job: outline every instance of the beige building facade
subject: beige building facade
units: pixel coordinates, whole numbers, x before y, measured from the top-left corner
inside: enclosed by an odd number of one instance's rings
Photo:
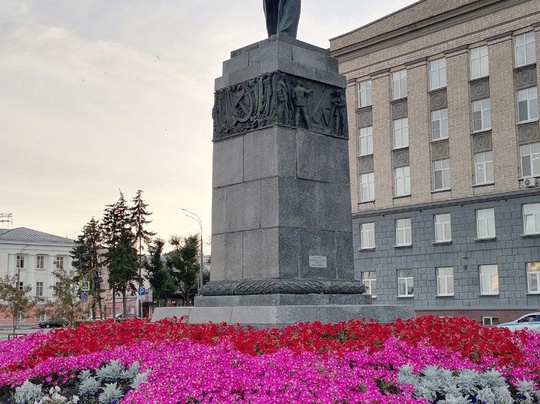
[[[378,302],[411,305],[421,314],[465,315],[488,324],[509,320],[521,313],[540,309],[540,137],[538,101],[540,42],[540,2],[533,0],[423,0],[382,19],[331,40],[331,53],[339,60],[340,72],[346,76],[350,139],[349,144],[356,276],[363,281]]]

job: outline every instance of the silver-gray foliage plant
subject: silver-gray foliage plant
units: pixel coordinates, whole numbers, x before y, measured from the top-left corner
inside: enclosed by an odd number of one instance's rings
[[[411,366],[407,365],[400,368],[398,378],[400,383],[414,385],[416,398],[425,398],[433,403],[437,402],[443,404],[470,404],[475,400],[484,404],[511,404],[515,403],[510,391],[509,386],[501,373],[495,370],[480,373],[474,370],[464,370],[453,372],[433,366],[428,366],[419,374],[415,374]],[[522,381],[518,387],[519,402],[526,404],[533,404],[538,403],[534,399],[538,396],[538,392],[532,383]]]
[[[86,376],[81,382],[79,386],[79,394],[86,396],[87,395],[93,396],[94,395],[100,390],[101,386],[101,384],[95,377],[91,376]]]
[[[99,396],[99,403],[104,404],[110,404],[117,401],[123,397],[123,393],[116,383],[107,383],[103,391]]]
[[[17,387],[15,391],[14,399],[16,404],[25,404],[30,403],[32,404],[41,400],[43,396],[43,394],[41,386],[34,384],[27,380],[22,385]]]

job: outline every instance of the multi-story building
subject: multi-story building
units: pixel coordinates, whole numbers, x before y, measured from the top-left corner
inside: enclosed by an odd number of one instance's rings
[[[346,76],[350,138],[350,158],[356,276],[363,280],[377,303],[412,305],[419,315],[428,314],[455,316],[462,315],[488,323],[513,319],[520,313],[540,310],[540,136],[538,99],[540,43],[540,2],[535,0],[422,0],[391,15],[331,40],[331,52],[339,61],[341,73]]]
[[[69,271],[73,271],[70,253],[74,246],[74,240],[41,232],[23,227],[11,229],[0,229],[0,277],[4,279],[7,275],[18,280],[20,287],[31,286],[30,294],[44,300],[31,312],[19,319],[19,323],[33,324],[46,319],[45,313],[41,313],[44,306],[52,297],[52,291],[51,287],[55,281],[53,273],[56,268],[63,268]],[[0,314],[0,324],[10,324],[12,319],[7,318],[4,314]]]

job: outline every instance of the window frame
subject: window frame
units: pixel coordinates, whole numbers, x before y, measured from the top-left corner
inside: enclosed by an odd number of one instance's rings
[[[16,257],[16,269],[24,270],[25,268],[25,255],[21,254],[17,254]]]
[[[36,255],[36,266],[35,264],[36,270],[45,270],[45,255],[39,254],[40,255]]]
[[[367,202],[373,202],[375,199],[374,173],[374,172],[369,173],[360,174],[360,203]],[[367,193],[364,198],[364,190],[367,190]],[[364,178],[368,181],[363,181]]]
[[[373,155],[373,126],[359,128],[358,137],[358,148],[359,156],[364,156]],[[363,152],[362,144],[365,143],[367,149],[366,152]]]
[[[516,95],[518,120],[518,124],[538,121],[539,117],[538,92],[538,87],[534,86],[517,91]],[[520,106],[522,103],[526,103],[526,109],[527,115],[525,119],[522,119],[522,116]],[[523,95],[525,99],[521,99]]]
[[[494,173],[493,154],[492,150],[473,154],[474,172],[474,177],[475,185],[479,185],[494,184]],[[482,182],[480,179],[479,173],[482,173]],[[478,161],[481,156],[482,160]],[[488,156],[492,159],[487,159]]]
[[[44,282],[40,281],[39,281],[37,282],[36,283],[36,292],[35,296],[38,297],[43,297],[44,289]]]
[[[402,99],[407,97],[407,69],[402,69],[392,73],[392,100],[397,100]]]
[[[540,261],[532,261],[534,262],[529,262],[526,264],[527,282],[527,293],[532,294],[540,294]],[[534,276],[536,284],[536,290],[532,290],[531,285],[531,275],[534,274]],[[534,270],[531,271],[531,265],[534,266]]]
[[[477,239],[492,239],[496,238],[496,233],[495,208],[486,208],[484,209],[477,209],[475,213],[476,219],[476,235]],[[484,231],[485,234],[481,234],[481,225],[483,224],[485,230]]]
[[[358,83],[357,87],[358,91],[358,108],[368,107],[372,105],[372,81],[370,78],[369,80],[365,80]]]
[[[536,52],[535,35],[535,31],[530,31],[525,33],[516,35],[514,37],[514,50],[515,66],[516,68],[536,63]],[[518,45],[518,43],[522,37],[523,43]],[[524,52],[519,53],[520,48],[523,48]]]
[[[522,178],[529,177],[540,177],[540,142],[536,143],[532,143],[523,145],[520,146],[520,169]],[[525,169],[527,166],[530,171],[531,172],[525,173]],[[525,155],[524,153],[524,149],[528,149]],[[534,147],[538,150],[533,150]],[[536,166],[537,170],[534,170]],[[535,162],[537,163],[535,166]]]
[[[414,274],[412,269],[402,269],[397,271],[398,296],[398,297],[403,298],[407,298],[414,297]],[[401,294],[401,285],[404,285],[405,294]],[[411,292],[408,290],[411,289]]]
[[[445,213],[439,214],[434,215],[435,243],[447,243],[452,242],[451,216],[451,213]],[[439,234],[443,236],[443,238],[439,238]]]
[[[362,282],[366,288],[366,294],[372,295],[372,299],[377,297],[377,284],[376,271],[363,271],[362,274]],[[373,290],[375,290],[375,294],[373,294]]]
[[[398,149],[405,148],[409,147],[409,140],[408,121],[408,117],[393,120],[393,149]]]
[[[375,222],[364,223],[360,224],[360,250],[370,250],[375,249],[376,244],[375,243]]]
[[[472,129],[473,133],[483,132],[491,129],[491,105],[490,98],[483,98],[485,99],[477,100],[472,102]],[[480,124],[478,129],[476,123],[479,122]]]
[[[470,49],[470,79],[473,80],[490,76],[489,75],[489,50],[487,45],[473,48]],[[477,69],[478,73],[474,74]],[[475,65],[478,67],[476,68]]]
[[[433,161],[433,191],[442,191],[451,189],[450,164],[450,159],[444,159],[440,160]],[[437,187],[438,173],[440,178],[440,187]],[[440,165],[440,167],[436,166]]]
[[[407,196],[411,195],[410,174],[410,166],[404,166],[402,167],[398,167],[394,169],[394,197],[400,197]]]
[[[412,244],[412,225],[411,218],[402,218],[400,219],[395,219],[396,247],[411,246]],[[403,242],[400,241],[403,240]]]
[[[437,296],[454,296],[454,271],[453,267],[436,267],[437,287]],[[444,270],[451,270],[451,274],[440,274]],[[442,286],[444,286],[444,291],[442,290]]]
[[[523,223],[523,235],[540,235],[540,203],[533,203],[531,204],[524,204],[522,209]],[[528,231],[529,227],[533,228],[533,231]],[[532,227],[528,223],[532,220]],[[527,211],[531,210],[531,212]],[[532,219],[528,219],[531,217]]]
[[[55,259],[55,265],[56,269],[64,269],[64,256],[56,256]]]
[[[439,89],[447,87],[447,68],[446,57],[441,58],[430,61],[429,70],[429,81],[430,91]],[[444,62],[442,67],[441,62]]]
[[[500,287],[498,273],[498,264],[486,264],[482,265],[479,265],[480,295],[499,295],[500,291]],[[482,273],[482,269],[493,269],[494,268],[496,273]],[[496,287],[496,292],[493,287],[493,279],[496,279],[497,286]],[[484,290],[484,284],[489,285],[489,291]],[[488,282],[485,282],[487,277]]]
[[[448,123],[448,108],[442,108],[442,109],[431,111],[431,141],[437,141],[447,139],[449,138]],[[440,136],[434,137],[436,132],[440,133]],[[437,129],[435,129],[435,123],[437,123]]]

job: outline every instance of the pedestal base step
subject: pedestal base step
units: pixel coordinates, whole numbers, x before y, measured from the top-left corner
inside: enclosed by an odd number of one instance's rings
[[[239,324],[245,326],[252,326],[256,328],[283,327],[299,322],[310,322],[319,321],[323,323],[334,323],[356,319],[373,320],[382,323],[389,323],[395,321],[399,318],[406,319],[415,317],[414,308],[406,306],[365,305],[329,305],[309,306],[295,305],[285,306],[241,306],[219,307],[177,307],[155,308],[151,321],[157,321],[169,317],[186,317],[189,323],[196,324],[212,322],[219,323]]]

